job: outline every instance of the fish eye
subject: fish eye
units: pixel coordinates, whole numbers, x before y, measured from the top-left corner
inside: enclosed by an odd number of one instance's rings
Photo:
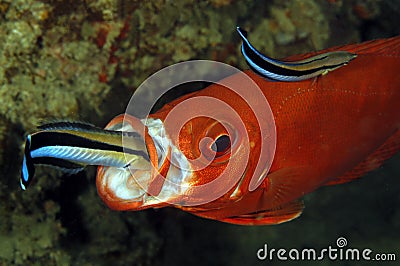
[[[216,157],[219,157],[223,155],[230,150],[231,146],[231,142],[229,136],[225,135],[221,135],[212,143],[211,148],[212,151],[216,152]]]

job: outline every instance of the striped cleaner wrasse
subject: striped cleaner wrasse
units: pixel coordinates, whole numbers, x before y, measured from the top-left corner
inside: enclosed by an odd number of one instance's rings
[[[261,53],[251,44],[247,38],[247,32],[239,27],[236,28],[243,42],[241,47],[241,51],[247,63],[251,69],[260,75],[271,80],[284,81],[299,81],[308,79],[322,75],[346,65],[357,56],[356,54],[344,51],[336,51],[319,54],[299,61],[280,61],[267,56]]]
[[[133,132],[102,129],[89,124],[76,122],[56,122],[39,126],[40,131],[27,136],[26,141],[20,183],[21,187],[25,190],[33,178],[35,171],[35,165],[41,164],[55,167],[72,174],[83,170],[86,165],[101,165],[121,168],[134,167],[142,168],[149,165],[149,159],[143,139],[137,133]],[[130,141],[126,141],[127,146],[122,146],[122,138],[123,136]]]

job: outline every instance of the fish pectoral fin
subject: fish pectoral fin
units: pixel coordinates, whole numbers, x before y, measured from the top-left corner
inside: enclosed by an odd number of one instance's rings
[[[83,170],[86,166],[87,165],[79,162],[70,161],[54,158],[49,157],[45,157],[43,158],[37,159],[33,159],[34,164],[41,165],[46,165],[60,170],[64,173],[73,175]]]
[[[219,220],[224,222],[241,225],[267,225],[278,224],[292,220],[300,216],[304,207],[303,201],[299,200],[295,200],[284,205],[273,209],[259,211],[252,213],[231,217],[224,218]]]
[[[85,166],[81,166],[83,167],[74,168],[70,168],[54,167],[57,169],[61,170],[64,174],[73,175],[74,175],[84,170],[85,168]]]
[[[293,167],[283,168],[276,171],[272,173],[268,174],[267,178],[268,184],[262,197],[264,209],[272,209],[279,206],[283,206],[287,203],[295,200],[300,198],[317,187],[315,179],[314,172],[308,167],[298,166],[300,167]]]

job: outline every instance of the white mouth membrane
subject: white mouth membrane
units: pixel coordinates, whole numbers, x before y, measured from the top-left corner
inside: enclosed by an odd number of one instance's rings
[[[127,167],[120,168],[114,167],[104,167],[101,182],[101,186],[107,188],[108,193],[112,193],[114,198],[122,201],[133,202],[142,202],[141,207],[152,205],[164,202],[170,202],[186,192],[189,187],[189,180],[192,176],[192,170],[187,159],[178,148],[174,146],[166,133],[162,120],[149,118],[140,121],[148,127],[148,132],[154,143],[158,157],[159,167],[161,167],[166,159],[167,155],[171,154],[169,159],[171,163],[166,175],[159,195],[150,195],[148,191],[152,177],[152,166],[150,162],[146,160],[137,158],[127,154],[126,156],[127,162]],[[118,123],[106,129],[129,132],[135,132],[130,123]],[[137,140],[133,148],[147,153],[146,142],[142,139],[139,145]],[[167,150],[172,150],[169,154]]]

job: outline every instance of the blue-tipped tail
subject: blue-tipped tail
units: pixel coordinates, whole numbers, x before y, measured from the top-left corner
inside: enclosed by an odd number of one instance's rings
[[[28,135],[26,140],[22,168],[21,176],[20,181],[21,188],[26,191],[26,189],[34,175],[35,171],[35,169],[30,152],[31,142],[31,137],[32,136]]]

